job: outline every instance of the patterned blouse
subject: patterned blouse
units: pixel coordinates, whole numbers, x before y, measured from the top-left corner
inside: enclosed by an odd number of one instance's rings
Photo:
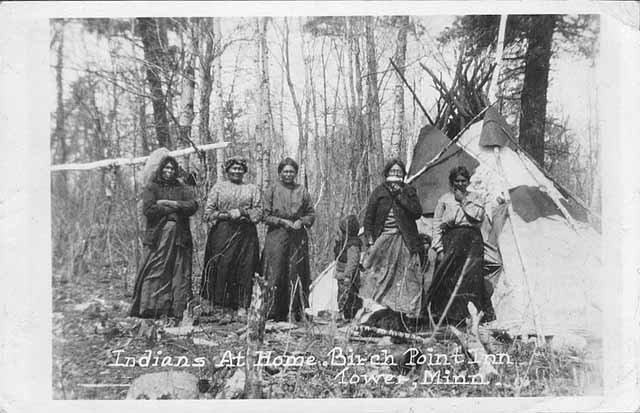
[[[457,201],[453,193],[449,192],[440,197],[436,205],[434,212],[434,219],[433,226],[434,230],[433,247],[438,253],[443,250],[442,239],[443,231],[442,224],[453,226],[466,226],[480,228],[485,214],[485,199],[483,195],[475,192],[468,192],[462,201]]]
[[[262,203],[260,191],[256,185],[248,183],[236,184],[227,181],[223,181],[215,184],[211,189],[208,196],[204,211],[204,217],[205,221],[211,221],[214,225],[221,213],[225,213],[233,209],[239,209],[242,216],[246,217],[254,224],[259,222],[262,217]]]

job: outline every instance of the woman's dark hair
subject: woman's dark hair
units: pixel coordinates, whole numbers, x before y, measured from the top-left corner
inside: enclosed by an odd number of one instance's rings
[[[225,172],[229,172],[228,171],[232,166],[237,165],[241,166],[243,169],[245,174],[248,170],[247,161],[245,158],[237,157],[232,157],[225,161],[224,166],[224,168]]]
[[[339,225],[339,229],[340,229],[342,233],[352,237],[357,235],[359,231],[360,225],[356,215],[349,215],[342,219]]]
[[[383,170],[383,175],[386,179],[390,170],[394,165],[396,165],[400,166],[403,172],[403,175],[406,175],[407,173],[405,164],[400,159],[394,158],[387,162]]]
[[[299,169],[298,165],[296,161],[289,157],[287,157],[280,162],[277,169],[278,173],[281,173],[285,166],[289,166],[293,167],[297,175]]]
[[[449,182],[453,187],[453,184],[457,176],[461,175],[465,177],[468,180],[470,180],[470,173],[466,167],[464,166],[458,166],[451,169],[449,175]]]
[[[162,171],[165,166],[170,163],[174,169],[174,180],[177,180],[180,170],[179,165],[175,158],[171,156],[167,156],[161,161],[157,170],[155,179],[158,183],[163,181],[162,175]]]

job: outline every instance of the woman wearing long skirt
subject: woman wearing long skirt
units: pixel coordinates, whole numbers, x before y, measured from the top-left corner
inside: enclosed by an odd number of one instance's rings
[[[262,213],[260,190],[256,185],[242,182],[247,169],[247,160],[236,157],[226,161],[224,166],[228,180],[216,183],[210,190],[205,208],[204,219],[211,224],[205,249],[204,266],[200,295],[212,305],[236,311],[239,317],[245,316],[251,300],[253,274],[259,270],[259,245],[256,224],[260,221]]]
[[[265,193],[264,204],[264,221],[268,228],[262,258],[262,272],[272,289],[272,300],[269,317],[277,321],[285,321],[289,319],[290,309],[292,318],[298,321],[303,317],[304,309],[308,307],[308,300],[310,280],[310,272],[307,229],[313,225],[315,218],[311,197],[305,187],[294,182],[298,172],[298,164],[290,158],[286,158],[278,166],[279,180]]]
[[[427,293],[427,304],[435,320],[442,318],[449,324],[461,324],[469,315],[466,303],[472,302],[479,311],[484,311],[483,321],[491,321],[495,319],[495,314],[483,276],[484,244],[480,229],[485,212],[483,195],[467,191],[471,174],[464,166],[454,168],[450,171],[449,180],[452,190],[439,199],[434,212],[434,234],[433,247],[437,254],[433,280]],[[447,304],[454,293],[455,287],[461,277],[463,277],[459,287],[448,310],[444,315]]]
[[[385,182],[375,188],[369,199],[364,220],[364,231],[368,247],[363,266],[361,296],[372,300],[407,318],[419,318],[423,293],[423,266],[427,255],[415,221],[421,217],[422,209],[415,188],[402,182],[407,172],[402,161],[395,159],[387,163],[383,171]]]
[[[145,251],[143,262],[135,282],[133,304],[130,312],[131,316],[145,318],[159,318],[164,316],[181,321],[187,303],[191,298],[192,239],[189,224],[189,217],[195,213],[198,206],[191,189],[177,179],[179,167],[177,162],[173,157],[167,156],[161,160],[154,178],[145,188],[142,195],[143,211],[147,221],[144,241]]]

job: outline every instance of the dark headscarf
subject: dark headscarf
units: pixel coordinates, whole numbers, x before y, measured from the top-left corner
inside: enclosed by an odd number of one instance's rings
[[[232,166],[237,165],[241,166],[246,174],[247,170],[248,172],[247,160],[244,158],[237,156],[236,157],[232,157],[225,161],[224,166],[224,168],[225,172],[229,172],[228,171]]]
[[[334,247],[334,256],[341,262],[346,262],[347,254],[347,250],[354,245],[361,249],[362,243],[358,235],[360,227],[359,221],[355,215],[350,215],[341,220],[339,227],[341,231],[341,237],[336,240]]]
[[[159,183],[173,183],[177,182],[177,179],[180,171],[178,162],[171,156],[165,156],[159,164],[157,171],[156,169],[155,181]],[[170,163],[171,163],[174,168],[174,178],[170,181],[165,181],[162,175],[162,171],[165,166]]]
[[[299,167],[296,161],[289,157],[287,157],[280,162],[277,170],[279,175],[281,173],[285,166],[292,166],[297,174],[299,169]]]
[[[383,169],[383,176],[386,178],[388,175],[390,170],[394,165],[398,165],[400,166],[402,170],[405,177],[407,173],[405,163],[399,159],[395,158],[387,162]]]

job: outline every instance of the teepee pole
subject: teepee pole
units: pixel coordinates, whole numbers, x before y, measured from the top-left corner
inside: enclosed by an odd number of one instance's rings
[[[489,102],[495,102],[497,98],[498,84],[503,60],[502,57],[504,49],[504,40],[506,31],[506,27],[507,19],[508,15],[504,14],[500,18],[500,22],[497,46],[496,51],[496,59],[495,57],[496,64],[489,88],[488,95]]]

